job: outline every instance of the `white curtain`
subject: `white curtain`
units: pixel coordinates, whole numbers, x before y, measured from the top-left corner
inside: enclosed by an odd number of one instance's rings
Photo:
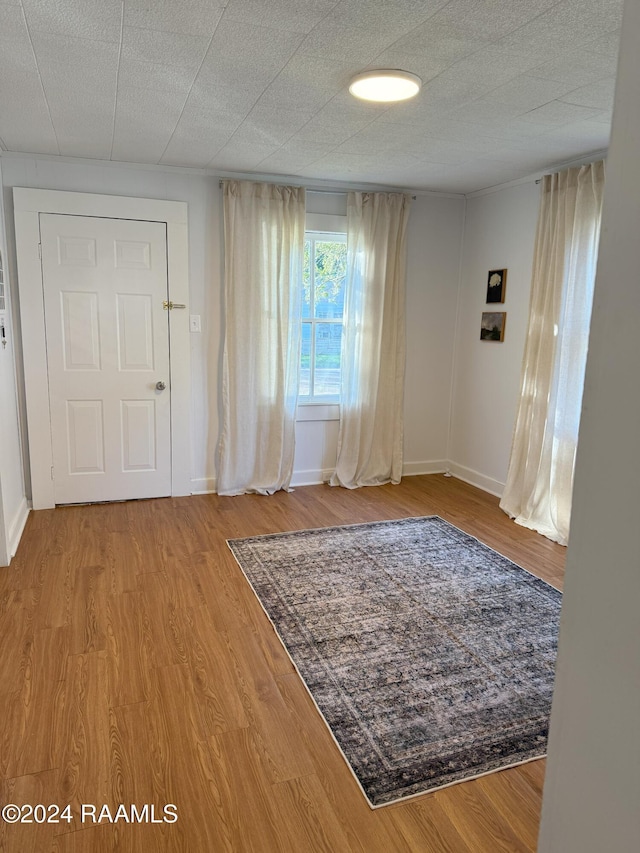
[[[350,488],[400,481],[402,471],[403,405],[405,354],[405,288],[406,232],[411,197],[400,193],[349,192],[347,206],[347,275],[342,348],[342,381],[337,466],[329,483]]]
[[[250,493],[270,494],[289,487],[293,469],[301,328],[301,308],[300,285],[302,274],[305,222],[305,191],[301,188],[240,181],[224,181],[225,292],[225,341],[223,359],[223,422],[219,451],[218,493],[224,495]]]
[[[522,384],[506,486],[500,505],[517,523],[535,530],[562,545],[568,542],[574,470],[598,247],[604,182],[604,163],[601,161],[547,176],[543,180],[535,244],[528,335],[524,354]]]

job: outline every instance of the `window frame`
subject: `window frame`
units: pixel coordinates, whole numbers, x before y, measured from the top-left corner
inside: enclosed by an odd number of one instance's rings
[[[305,322],[311,326],[310,363],[309,388],[314,389],[316,339],[316,327],[321,324],[328,324],[337,325],[344,329],[344,317],[337,319],[320,318],[315,316],[315,280],[314,272],[315,244],[320,241],[347,243],[346,226],[346,216],[345,218],[344,230],[330,230],[315,228],[307,226],[304,237],[305,243],[310,240],[310,317],[301,317],[301,332]],[[320,395],[312,394],[304,395],[299,392],[298,399],[298,406],[335,406],[340,404],[340,394],[326,394]]]

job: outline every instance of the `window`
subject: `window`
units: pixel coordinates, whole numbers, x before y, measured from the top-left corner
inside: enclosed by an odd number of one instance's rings
[[[341,369],[341,346],[347,259],[346,234],[307,232],[305,242],[303,275],[302,336],[299,394],[300,402],[334,402],[339,401]]]

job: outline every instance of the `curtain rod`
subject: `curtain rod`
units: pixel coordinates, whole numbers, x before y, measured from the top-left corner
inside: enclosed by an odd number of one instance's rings
[[[315,189],[311,188],[312,189],[307,189],[307,192],[322,194],[345,194],[351,190],[346,189],[336,190]],[[416,200],[417,196],[415,195],[411,195],[412,200]],[[402,190],[389,190],[392,192],[402,192]],[[369,192],[369,190],[365,190],[362,192]],[[376,192],[375,190],[371,192]]]
[[[350,191],[347,189],[339,189],[335,190],[323,189],[307,189],[307,192],[322,194],[345,194]],[[222,188],[223,184],[223,179],[219,179],[219,188]],[[411,195],[412,200],[416,200],[417,196],[415,195]],[[233,180],[231,179],[224,179],[227,180]],[[396,192],[402,192],[397,190]]]

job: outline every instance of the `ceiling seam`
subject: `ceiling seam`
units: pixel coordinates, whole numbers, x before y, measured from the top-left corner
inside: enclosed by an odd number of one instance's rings
[[[384,115],[389,108],[377,114],[368,122],[341,142],[330,147],[328,151],[316,158],[311,160],[301,167],[303,169],[310,167],[317,163],[325,157],[335,152],[339,147],[347,142],[378,119],[380,115]],[[286,141],[277,147],[275,151],[265,157],[256,164],[255,168],[257,168],[286,145],[291,139],[308,125],[316,117],[314,115],[298,129],[292,133]],[[424,25],[428,20],[452,2],[454,0],[448,0],[445,4],[418,24],[411,28],[403,35],[385,49],[392,47],[400,38],[404,38],[419,27]],[[305,39],[309,37],[318,27],[323,21],[330,17],[331,13],[340,4],[340,0],[338,0],[321,20],[305,35]],[[339,96],[341,91],[328,98],[320,109],[323,109]],[[300,51],[300,46],[294,52],[287,63],[287,66],[291,61]],[[274,79],[269,85],[278,78],[286,66],[286,64]],[[213,161],[220,149],[211,158]],[[234,137],[236,130],[228,142]],[[371,60],[374,62],[376,57]]]
[[[179,125],[185,110],[192,91],[207,57],[216,33],[225,15],[228,4],[228,0],[223,7],[223,11],[214,28],[202,58],[185,98],[179,115],[167,142],[157,162],[160,164],[168,149]]]
[[[31,34],[26,12],[21,0],[20,7],[35,65],[38,79],[42,93],[55,142],[58,153],[60,155],[60,146],[56,130],[51,113],[51,109],[49,104],[36,53]]]
[[[121,0],[121,10],[120,33],[116,76],[112,120],[112,133],[109,154],[109,160],[113,159],[113,150],[115,142],[116,126],[118,102],[118,92],[121,61],[123,46],[124,24],[124,0]]]
[[[555,8],[561,5],[561,0],[552,4],[549,8],[542,11],[532,18],[527,20],[524,24],[515,27],[511,30],[503,34],[498,39],[488,40],[483,46],[471,50],[458,58],[453,62],[448,65],[427,81],[423,87],[426,92],[430,83],[436,80],[448,71],[465,60],[471,58],[477,54],[485,52],[489,46],[498,42],[503,38],[516,32],[520,29],[529,25],[534,21],[547,14]],[[501,83],[493,88],[489,88],[485,93],[477,97],[472,98],[467,101],[462,101],[456,105],[455,111],[467,105],[472,104],[487,97],[500,88],[505,83]],[[413,28],[406,34],[398,39],[386,48],[385,51],[390,49],[399,41],[414,30],[422,26],[449,6],[454,0],[451,0],[431,15],[420,24]],[[528,75],[537,68],[546,63],[540,63],[528,71],[524,71],[517,75],[511,79],[516,79],[521,76]],[[456,121],[456,119],[449,118],[448,121]],[[448,111],[443,114],[446,118],[448,115]],[[566,94],[570,94],[572,90],[571,90]],[[493,137],[486,137],[485,138],[490,139]],[[473,124],[475,122],[467,122]],[[482,125],[478,125],[480,128]],[[550,103],[551,101],[545,102]],[[368,127],[369,125],[364,126]]]
[[[381,115],[389,111],[385,109],[344,140],[332,146],[323,154],[318,157],[307,162],[301,169],[311,167],[316,163],[334,152],[342,145],[370,125]],[[254,168],[258,169],[263,163],[287,145],[289,141],[314,120],[315,114],[296,130],[282,143],[273,151],[255,164]],[[266,90],[275,82],[285,69],[300,52],[300,44],[284,66],[265,88],[243,120],[244,122],[256,105]],[[303,42],[328,18],[342,0],[338,0],[316,24],[304,36]],[[211,168],[211,163],[223,148],[232,141],[234,136],[241,128],[242,122],[231,136],[213,155],[206,166]],[[325,108],[341,94],[342,90],[327,99],[316,113]],[[402,38],[427,21],[441,9],[434,12],[414,27],[407,31]],[[454,0],[448,0],[444,7]],[[306,56],[315,54],[302,54]]]
[[[300,33],[302,39],[287,61],[273,78],[269,81],[243,118],[239,125],[234,130],[231,135],[214,153],[204,168],[209,168],[212,162],[217,156],[233,139],[251,113],[258,103],[260,99],[271,85],[277,80],[285,69],[299,52],[302,43],[322,22],[328,18],[333,10],[340,4],[341,0],[337,0],[334,4],[318,22],[306,33]],[[292,133],[285,142],[281,144],[272,152],[257,163],[254,168],[257,168],[263,162],[279,150],[297,133],[309,122],[305,122],[305,124]],[[323,104],[323,108],[332,99],[331,97]],[[230,20],[234,20],[232,16]]]

